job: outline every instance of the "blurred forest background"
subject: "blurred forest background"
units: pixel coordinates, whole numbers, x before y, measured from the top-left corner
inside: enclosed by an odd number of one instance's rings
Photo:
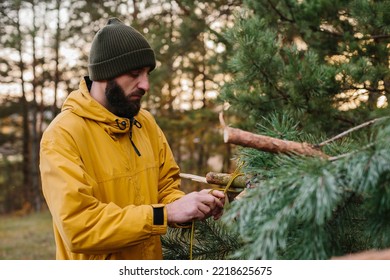
[[[96,32],[106,24],[108,18],[117,17],[144,33],[155,50],[158,62],[157,68],[151,75],[151,88],[143,105],[152,112],[166,134],[182,172],[204,175],[209,170],[230,170],[230,147],[222,145],[222,138],[218,131],[218,112],[222,107],[214,101],[227,77],[223,70],[226,61],[227,47],[222,35],[225,29],[233,25],[233,13],[241,8],[242,0],[212,1],[173,1],[121,0],[109,1],[55,0],[41,1],[33,0],[23,1],[1,1],[0,12],[0,168],[0,213],[7,213],[28,207],[38,211],[44,204],[41,194],[38,164],[39,143],[42,133],[47,125],[60,110],[62,104],[68,93],[77,88],[80,78],[87,74],[87,57],[91,42]],[[184,181],[183,189],[194,188]]]
[[[208,222],[196,225],[194,258],[291,259],[323,259],[371,248],[390,248],[390,126],[388,122],[390,89],[390,0],[166,0],[112,0],[105,1],[61,0],[0,1],[0,213],[24,213],[25,209],[38,211],[45,206],[41,193],[38,168],[39,140],[44,129],[59,111],[68,93],[76,88],[81,77],[87,74],[87,56],[92,38],[110,17],[116,17],[142,31],[155,49],[158,63],[150,78],[151,88],[143,104],[151,111],[166,134],[182,172],[204,176],[208,171],[233,172],[238,163],[243,164],[240,171],[250,178],[253,187],[245,198],[231,204],[226,210],[222,224]],[[310,143],[327,154],[326,158],[288,156],[234,146],[223,142],[218,115],[223,110],[226,124],[255,133],[285,140]],[[163,240],[166,258],[188,258],[188,238],[171,230]],[[183,179],[183,188],[188,191],[201,186]]]

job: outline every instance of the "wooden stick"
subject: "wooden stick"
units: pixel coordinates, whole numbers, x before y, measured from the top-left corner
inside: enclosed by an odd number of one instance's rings
[[[386,249],[382,250],[372,250],[364,251],[356,253],[345,255],[344,256],[332,257],[332,260],[390,260],[390,249]]]
[[[206,181],[211,184],[214,184],[226,186],[229,182],[231,178],[232,174],[222,173],[212,172],[208,172],[206,175]],[[246,182],[247,178],[244,177],[246,176],[238,176],[238,177],[234,179],[230,186],[233,188],[245,188],[246,186]]]
[[[318,156],[324,158],[328,158],[328,156],[321,151],[313,147],[313,145],[304,142],[302,143],[292,141],[284,140],[252,133],[236,128],[229,127],[225,125],[222,114],[220,114],[220,122],[224,129],[224,142],[239,145],[244,147],[248,147],[267,152],[277,153],[292,154],[298,154],[310,156]]]
[[[189,179],[193,181],[208,184],[213,184],[222,186],[226,186],[231,178],[231,174],[224,173],[210,172],[206,174],[206,177],[204,177],[196,175],[184,173],[180,173],[180,177],[184,179]],[[240,176],[236,178],[235,178],[231,184],[231,188],[245,188],[246,186],[246,179],[244,176]]]
[[[184,173],[180,173],[180,177],[186,179],[190,179],[190,180],[202,183],[208,184],[208,182],[207,182],[205,177],[203,177],[191,174]]]
[[[232,175],[231,174],[223,173],[210,172],[204,177],[191,174],[184,173],[180,173],[180,177],[185,179],[189,179],[194,181],[207,184],[211,184],[221,186],[221,191],[225,188],[229,182]],[[234,200],[238,194],[243,192],[242,191],[246,186],[246,182],[244,176],[240,176],[235,178],[231,184],[227,193],[227,197],[230,202]]]

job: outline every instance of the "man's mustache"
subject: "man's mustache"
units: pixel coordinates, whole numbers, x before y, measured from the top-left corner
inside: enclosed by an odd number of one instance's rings
[[[133,95],[138,95],[143,96],[144,95],[146,91],[142,89],[138,89],[134,91],[130,94]]]

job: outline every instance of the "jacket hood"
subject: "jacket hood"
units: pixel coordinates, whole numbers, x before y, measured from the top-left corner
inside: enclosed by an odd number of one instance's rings
[[[85,79],[81,79],[79,86],[79,89],[71,92],[65,101],[62,107],[62,111],[66,111],[69,110],[73,113],[83,118],[89,119],[94,121],[98,123],[108,133],[112,136],[116,134],[127,133],[129,132],[131,125],[130,120],[126,118],[121,118],[112,113],[103,106],[92,97],[89,92]]]

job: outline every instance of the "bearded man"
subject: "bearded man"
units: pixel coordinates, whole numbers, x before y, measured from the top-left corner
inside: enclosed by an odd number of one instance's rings
[[[45,131],[41,141],[40,166],[43,193],[52,216],[56,248],[56,259],[162,259],[160,236],[166,233],[168,226],[181,225],[213,216],[217,220],[222,214],[224,196],[223,192],[206,190],[185,194],[180,189],[179,170],[165,136],[150,113],[140,107],[142,98],[149,89],[149,75],[156,65],[154,52],[144,36],[130,26],[124,24],[116,18],[112,18],[94,37],[89,56],[89,76],[82,79],[77,90],[70,93],[63,105],[61,113],[54,119]]]

